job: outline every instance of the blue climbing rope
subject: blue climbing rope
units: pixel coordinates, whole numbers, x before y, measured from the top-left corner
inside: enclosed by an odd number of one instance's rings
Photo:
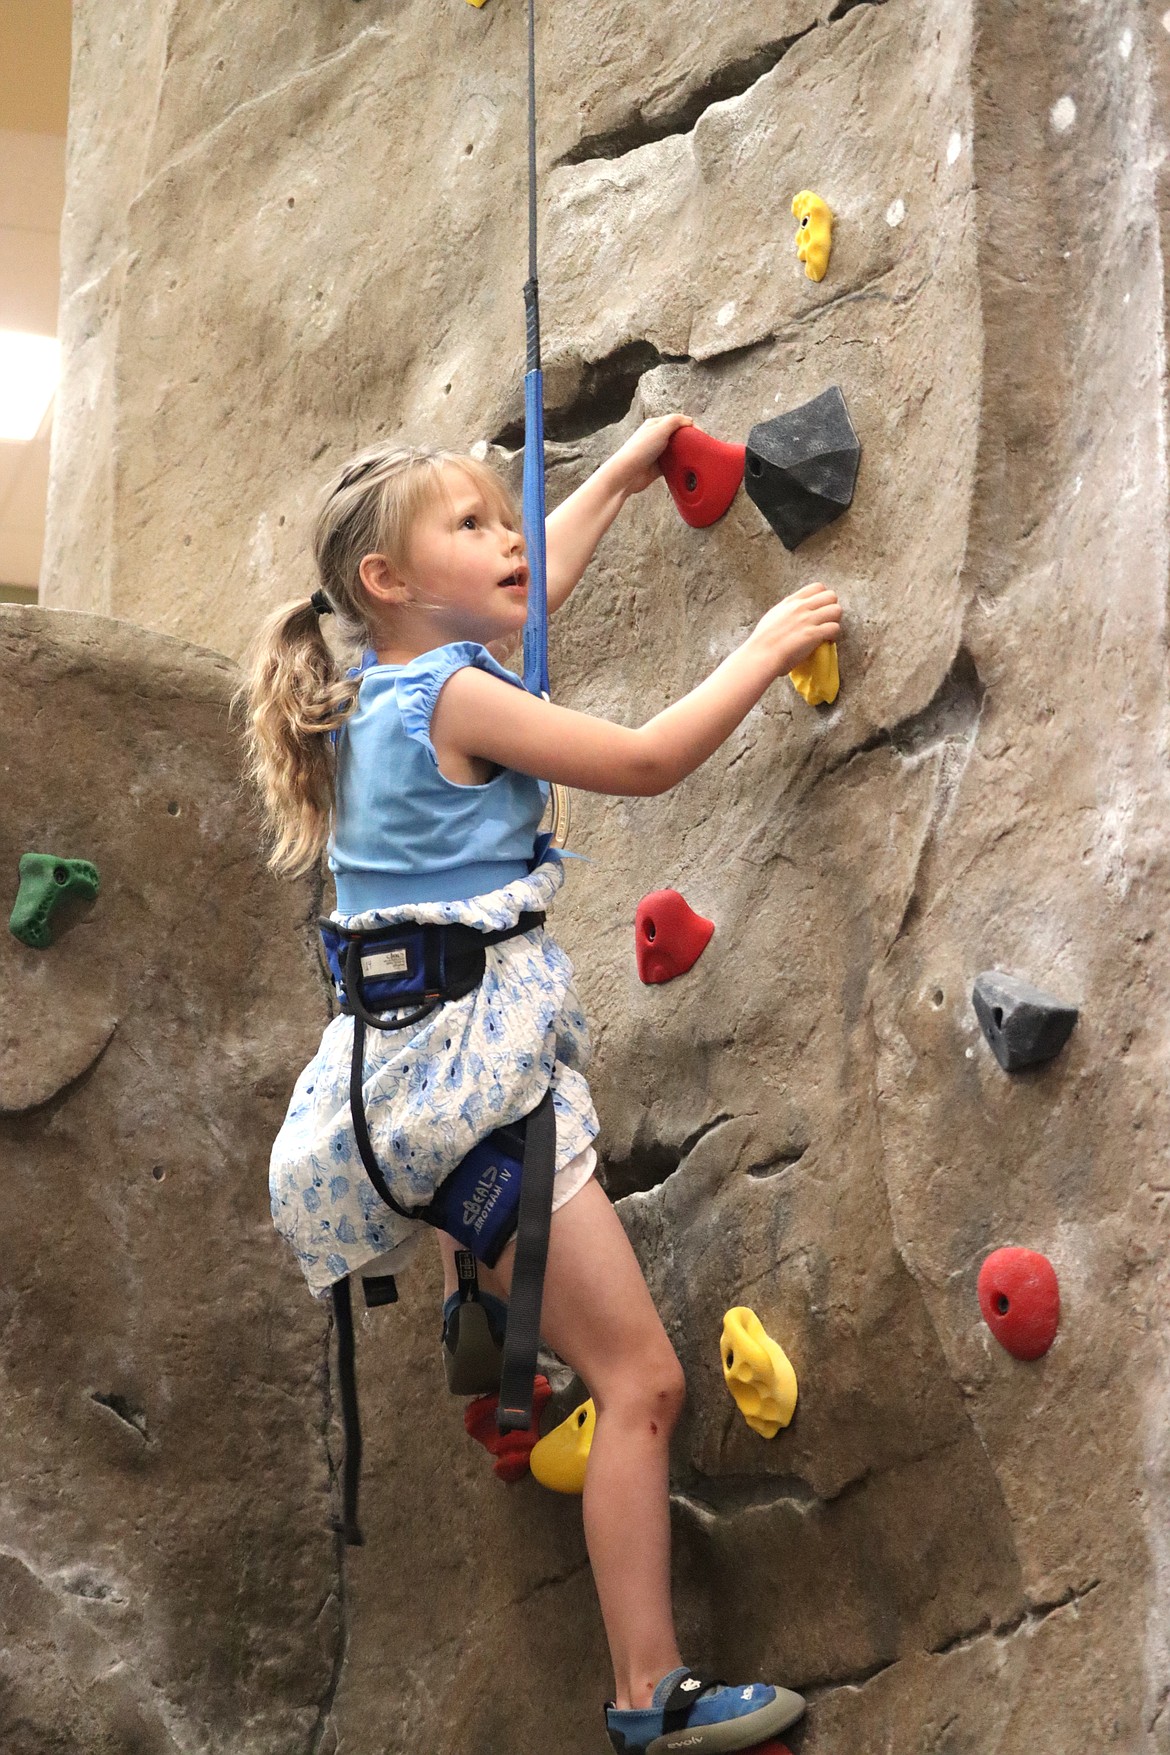
[[[523,641],[524,685],[532,694],[549,696],[547,578],[545,518],[544,416],[537,260],[536,101],[534,0],[528,0],[528,169],[529,271],[524,290],[527,338],[525,389],[525,437],[522,510],[529,569],[528,609]]]

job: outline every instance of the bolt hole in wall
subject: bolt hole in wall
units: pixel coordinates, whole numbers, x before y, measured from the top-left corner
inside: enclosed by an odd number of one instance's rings
[[[64,199],[65,143],[70,70],[71,0],[0,0],[0,602],[35,603],[41,571],[53,400],[57,383],[59,351],[56,336],[59,275],[59,233]]]

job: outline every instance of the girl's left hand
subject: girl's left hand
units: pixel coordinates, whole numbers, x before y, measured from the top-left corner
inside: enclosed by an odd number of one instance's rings
[[[679,428],[693,424],[691,417],[677,413],[645,420],[634,434],[610,458],[610,468],[616,471],[622,486],[628,494],[640,492],[661,476],[660,457],[673,435]]]

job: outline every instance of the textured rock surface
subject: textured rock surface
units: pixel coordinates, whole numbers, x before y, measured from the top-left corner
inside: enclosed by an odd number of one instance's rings
[[[663,801],[576,800],[577,872],[557,918],[597,1024],[596,1088],[610,1177],[689,1372],[692,1404],[675,1452],[679,1575],[690,1650],[734,1674],[775,1673],[812,1697],[803,1753],[1170,1750],[1170,1371],[1166,1354],[1166,757],[1165,167],[1157,102],[1170,82],[1170,39],[1157,8],[1071,0],[701,1],[690,8],[542,5],[544,282],[552,496],[569,490],[642,412],[682,405],[724,439],[839,382],[864,448],[850,514],[789,557],[743,495],[711,531],[688,531],[660,488],[630,507],[554,631],[553,686],[571,704],[631,721],[690,687],[780,593],[819,575],[847,602],[838,704],[812,711],[779,686],[707,767]],[[302,0],[302,4],[80,4],[63,317],[68,366],[57,430],[47,600],[128,616],[237,653],[263,608],[305,584],[305,517],[322,474],[370,432],[517,442],[523,263],[523,12],[509,0]],[[272,1069],[266,1101],[184,1133],[196,1214],[160,1262],[138,1169],[100,1228],[21,1220],[44,1275],[83,1261],[106,1311],[156,1273],[159,1351],[73,1380],[152,1412],[159,1385],[189,1411],[182,1444],[202,1461],[181,1505],[138,1498],[146,1448],[123,1421],[66,1445],[51,1420],[118,1417],[55,1392],[66,1352],[114,1345],[71,1291],[19,1346],[9,1320],[3,1366],[23,1375],[12,1465],[15,1568],[23,1698],[91,1716],[112,1750],[156,1747],[116,1719],[159,1687],[182,1707],[157,1747],[315,1751],[595,1750],[605,1672],[574,1504],[495,1484],[437,1393],[429,1288],[364,1322],[361,1356],[368,1430],[364,1549],[338,1565],[326,1527],[322,1323],[264,1235],[260,1145],[314,1025],[310,1003],[250,1050]],[[1008,969],[1079,1003],[1078,1030],[1054,1063],[1008,1080],[981,1039],[967,998],[976,971]],[[1042,1249],[1061,1276],[1062,1332],[1042,1362],[1021,1367],[990,1340],[974,1297],[981,1256],[1007,1242]],[[716,1344],[725,1307],[751,1303],[797,1365],[802,1396],[794,1426],[768,1445],[746,1430],[721,1384]],[[717,925],[711,947],[680,983],[641,988],[631,954],[637,898],[668,884]],[[133,1016],[120,979],[92,970],[85,1016],[119,1020],[108,1049],[73,1093],[0,1128],[101,1134],[111,1111],[75,1112],[121,1063]],[[157,1577],[152,1609],[65,1603],[59,1579],[97,1550],[114,1578]],[[813,186],[837,215],[829,276],[811,284],[795,258],[789,201]],[[205,970],[202,1039],[218,1056],[238,1050],[248,1009]],[[282,938],[305,910],[258,881],[241,842],[231,880]],[[251,1164],[217,1227],[193,1227],[245,1139]],[[67,1152],[37,1134],[36,1184],[72,1191]],[[223,1425],[218,1385],[230,1370],[265,1428]],[[88,769],[85,824],[132,784]],[[176,1285],[198,1298],[185,1344],[169,1333]],[[192,1561],[188,1578],[158,1560],[158,1526]],[[183,1006],[156,992],[160,1052]],[[67,1727],[28,1748],[103,1746]],[[183,917],[163,863],[154,906]],[[77,1689],[61,1707],[47,1681],[66,1667]],[[99,1621],[120,1614],[119,1672]],[[111,660],[95,635],[92,690]]]
[[[0,1173],[5,1221],[0,1307],[0,1480],[0,1745],[8,1755],[113,1755],[195,1749],[286,1751],[309,1746],[338,1654],[341,1593],[330,1531],[322,1313],[300,1295],[300,1273],[273,1250],[265,1187],[267,1147],[287,1096],[289,1069],[307,1049],[325,1008],[307,928],[309,889],[280,887],[262,875],[226,712],[234,669],[224,658],[100,618],[6,608],[0,615],[0,705],[5,783],[0,855],[10,906],[20,854],[30,847],[90,857],[103,873],[100,897],[71,916],[44,951],[0,935]]]

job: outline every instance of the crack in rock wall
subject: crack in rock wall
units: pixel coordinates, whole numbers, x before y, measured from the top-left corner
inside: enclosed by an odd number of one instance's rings
[[[1060,1755],[1082,1746],[1166,1755],[1170,1738],[1166,1027],[1166,250],[1170,30],[1133,0],[699,0],[687,10],[553,0],[539,7],[541,233],[551,500],[569,493],[643,416],[681,406],[724,439],[840,383],[864,448],[850,514],[789,556],[744,495],[713,529],[687,529],[660,488],[630,504],[552,631],[553,690],[570,705],[631,723],[696,684],[782,593],[819,576],[846,602],[839,701],[814,711],[779,684],[704,768],[664,799],[575,799],[576,867],[556,918],[595,1025],[594,1083],[611,1186],[689,1376],[672,1484],[685,1649],[723,1673],[775,1675],[811,1696],[799,1755]],[[324,1011],[307,935],[316,898],[258,879],[221,714],[232,666],[268,605],[308,586],[306,527],[319,484],[352,447],[377,433],[485,446],[517,479],[524,280],[524,12],[509,0],[79,1],[62,299],[66,367],[56,424],[44,601],[143,624],[5,613],[3,722],[18,751],[8,867],[30,837],[67,830],[116,882],[51,958],[8,947],[0,1131],[17,1195],[48,1189],[63,1224],[21,1211],[0,1353],[11,1405],[0,1550],[6,1637],[0,1743],[18,1750],[261,1752],[593,1750],[607,1671],[575,1504],[491,1480],[439,1385],[433,1267],[409,1275],[403,1305],[360,1318],[366,1548],[340,1557],[330,1527],[338,1454],[323,1323],[266,1226],[263,1147]],[[1003,1354],[979,1319],[974,1284],[982,1256],[1004,1242],[1042,1248],[1061,1276],[1063,1325],[1051,1354],[1027,1367]],[[1008,1079],[977,1032],[969,990],[985,967],[1006,968],[1079,1003],[1081,1023],[1054,1064]],[[782,1341],[801,1377],[797,1420],[771,1444],[750,1434],[723,1389],[717,1346],[723,1310],[746,1301]],[[663,989],[637,983],[631,929],[638,897],[671,884],[717,927],[696,969]],[[795,259],[789,201],[811,186],[837,215],[829,276],[811,284]],[[238,892],[255,953],[229,976],[185,937],[212,946]],[[178,748],[199,816],[157,817]],[[62,722],[43,744],[45,687]],[[101,749],[77,788],[75,749]],[[140,921],[164,923],[145,961]]]

